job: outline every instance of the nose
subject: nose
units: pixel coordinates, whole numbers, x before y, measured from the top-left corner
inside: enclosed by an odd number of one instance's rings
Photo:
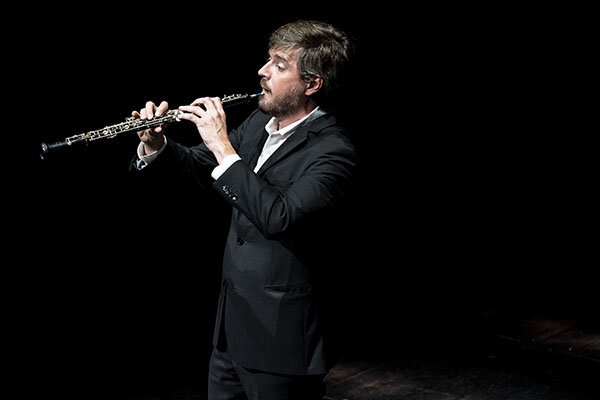
[[[267,61],[258,71],[258,75],[261,77],[269,78],[267,76],[268,72],[268,68],[267,67],[269,63]]]

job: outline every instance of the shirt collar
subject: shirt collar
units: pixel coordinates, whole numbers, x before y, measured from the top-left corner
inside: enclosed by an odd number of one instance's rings
[[[274,116],[269,120],[265,127],[265,129],[269,135],[278,135],[285,136],[289,135],[301,124],[305,122],[309,122],[325,114],[326,113],[317,106],[313,111],[301,119],[277,131],[277,126]]]

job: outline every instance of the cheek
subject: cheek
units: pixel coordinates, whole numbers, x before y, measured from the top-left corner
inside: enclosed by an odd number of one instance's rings
[[[301,83],[296,76],[291,76],[283,75],[271,80],[271,87],[274,93],[285,93],[293,90],[297,90]]]

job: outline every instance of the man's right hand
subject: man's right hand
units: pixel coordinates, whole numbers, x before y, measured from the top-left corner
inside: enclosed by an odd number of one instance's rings
[[[149,154],[158,150],[163,146],[165,142],[163,128],[162,126],[152,128],[137,132],[138,136],[143,143],[145,154]],[[162,101],[158,107],[153,102],[148,101],[145,107],[139,111],[132,111],[132,117],[139,118],[142,120],[149,120],[155,117],[159,117],[166,113],[168,109],[168,104],[166,101]]]

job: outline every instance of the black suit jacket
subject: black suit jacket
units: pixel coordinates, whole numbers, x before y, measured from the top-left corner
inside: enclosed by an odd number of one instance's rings
[[[334,266],[335,253],[325,252],[336,225],[332,219],[336,205],[343,196],[350,182],[356,162],[354,149],[333,115],[326,114],[298,128],[255,174],[253,170],[268,134],[264,128],[270,117],[257,110],[235,130],[230,133],[230,140],[242,160],[235,163],[212,185],[233,208],[231,222],[223,260],[222,285],[218,306],[214,338],[215,346],[225,339],[230,356],[242,366],[267,372],[301,375],[326,373],[333,363],[325,327],[326,323],[322,301],[327,287],[322,280],[323,273]],[[177,170],[198,178],[207,177],[217,164],[213,155],[204,145],[185,147],[170,140],[161,162],[177,166]]]

